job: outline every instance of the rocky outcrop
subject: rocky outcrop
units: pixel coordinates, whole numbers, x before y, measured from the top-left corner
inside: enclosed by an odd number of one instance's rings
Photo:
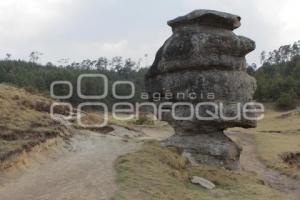
[[[162,143],[165,145],[178,147],[189,153],[199,162],[224,166],[231,169],[236,169],[239,165],[240,148],[223,134],[223,130],[230,127],[243,127],[248,128],[256,126],[256,121],[246,118],[242,114],[242,107],[251,100],[256,88],[256,81],[246,73],[246,62],[245,55],[255,49],[255,43],[250,39],[234,34],[233,30],[239,27],[241,18],[235,15],[211,10],[198,10],[168,22],[172,28],[173,34],[158,51],[154,62],[146,76],[146,91],[152,96],[158,92],[162,98],[156,104],[164,103],[162,108],[171,110],[162,114],[162,120],[168,121],[175,130],[176,134]],[[196,114],[191,115],[191,108],[184,103],[191,103]],[[181,106],[174,106],[175,103],[183,103]],[[252,108],[251,104],[246,108]],[[218,105],[217,109],[214,105]]]

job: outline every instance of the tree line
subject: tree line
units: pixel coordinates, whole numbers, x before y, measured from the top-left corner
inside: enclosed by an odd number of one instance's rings
[[[0,83],[4,82],[13,84],[17,86],[22,87],[33,92],[43,93],[49,95],[51,83],[59,80],[70,81],[74,88],[74,92],[71,98],[66,100],[76,105],[85,101],[78,97],[77,92],[77,78],[82,74],[105,74],[108,78],[108,88],[112,88],[112,84],[116,81],[124,80],[133,82],[135,86],[135,95],[129,102],[133,103],[142,101],[140,95],[144,90],[144,76],[147,70],[145,67],[141,67],[139,63],[134,61],[131,59],[124,59],[121,57],[115,57],[111,59],[102,57],[95,61],[87,59],[79,63],[75,63],[75,62],[65,66],[58,66],[48,63],[45,65],[38,64],[34,62],[28,62],[20,60],[10,60],[6,59],[0,61]],[[97,95],[102,94],[103,89],[103,80],[99,78],[90,78],[86,79],[83,79],[82,83],[81,92],[85,95]],[[119,85],[117,91],[118,95],[126,95],[131,94],[131,87],[124,85]],[[110,106],[114,103],[122,100],[115,99],[109,89],[107,98],[100,100]],[[59,85],[55,89],[55,95],[67,95],[69,87],[65,86]]]
[[[255,70],[251,66],[247,69],[248,73],[256,78],[258,87],[255,95],[255,99],[259,101],[266,102],[275,102],[278,108],[287,109],[291,109],[296,107],[299,101],[300,97],[300,40],[290,45],[286,45],[282,46],[278,49],[269,52],[267,57],[265,52],[262,52],[262,66]]]
[[[110,89],[115,81],[126,80],[133,82],[136,90],[135,95],[130,101],[132,103],[143,101],[140,94],[144,91],[144,77],[148,69],[147,67],[141,67],[140,61],[136,62],[129,58],[125,59],[119,56],[109,59],[105,57],[101,57],[95,60],[86,59],[80,62],[75,62],[67,64],[68,60],[62,59],[59,66],[55,65],[49,62],[45,65],[37,64],[36,62],[41,54],[38,52],[32,52],[30,55],[30,62],[19,60],[11,60],[11,54],[7,54],[6,59],[0,61],[0,82],[10,83],[29,90],[47,94],[49,95],[50,87],[51,83],[58,80],[63,80],[70,81],[74,87],[74,91],[77,91],[77,78],[82,74],[103,74],[107,76],[109,80],[108,84]],[[295,108],[300,98],[300,40],[290,45],[285,45],[268,53],[264,52],[261,55],[262,66],[258,67],[254,64],[248,67],[247,72],[256,78],[258,86],[255,95],[255,100],[263,102],[275,102],[278,107],[285,109]],[[103,81],[95,78],[83,81],[82,88],[82,93],[88,95],[96,95],[103,90]],[[110,106],[120,100],[114,99],[109,89],[108,97],[101,101]],[[124,85],[118,88],[118,94],[123,95],[131,94],[131,88]],[[66,100],[76,105],[84,101],[74,92],[71,98]],[[54,94],[61,95],[65,95],[69,92],[67,87],[57,87]]]

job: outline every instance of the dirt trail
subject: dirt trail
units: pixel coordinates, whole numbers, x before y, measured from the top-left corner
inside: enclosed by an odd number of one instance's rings
[[[71,140],[67,148],[55,149],[47,153],[47,156],[43,155],[34,158],[34,162],[31,162],[30,166],[16,171],[22,171],[18,174],[0,174],[0,199],[19,200],[99,200],[107,200],[111,198],[116,190],[114,163],[118,156],[137,150],[140,145],[134,140],[128,140],[129,137],[144,139],[154,139],[161,140],[166,138],[174,133],[172,129],[146,128],[141,128],[138,132],[115,126],[115,130],[108,135],[103,135],[91,132],[77,133]],[[238,138],[244,148],[241,157],[241,165],[244,170],[256,172],[269,184],[274,188],[280,191],[300,197],[300,182],[284,175],[275,170],[269,169],[257,159],[255,143],[251,135],[238,132],[231,132],[227,134],[233,138]]]
[[[114,163],[118,156],[138,149],[138,144],[134,142],[126,141],[119,137],[113,136],[104,136],[100,134],[90,132],[87,134],[77,134],[70,140],[69,151],[53,153],[51,157],[43,158],[36,158],[36,161],[30,164],[30,166],[23,169],[21,175],[14,178],[5,174],[0,174],[0,199],[6,200],[88,200],[105,200],[110,199],[116,190],[115,178]],[[114,136],[119,133],[114,132]]]
[[[173,135],[174,134],[174,130],[173,129],[169,127],[157,128],[151,128],[144,127],[140,128],[137,128],[140,132],[144,133],[144,136],[139,139],[150,140],[157,140],[159,141],[164,140]]]
[[[240,160],[242,169],[249,171],[255,172],[267,183],[272,187],[280,191],[294,196],[300,199],[300,181],[289,177],[279,172],[279,171],[268,168],[257,158],[256,149],[254,138],[250,134],[238,132],[229,132],[226,134],[234,139],[238,139],[243,148]]]

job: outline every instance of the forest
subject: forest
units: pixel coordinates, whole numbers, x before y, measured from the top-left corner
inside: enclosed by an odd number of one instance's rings
[[[255,70],[248,70],[256,78],[258,87],[255,95],[255,99],[262,102],[275,102],[278,108],[285,109],[291,109],[296,107],[299,101],[300,97],[300,44],[300,40],[290,45],[285,45],[276,50],[268,53],[268,57],[266,52],[262,52],[261,60],[263,64],[262,66]]]
[[[75,62],[67,65],[55,65],[49,62],[45,65],[38,64],[39,52],[31,52],[29,61],[17,60],[11,60],[9,53],[5,59],[0,61],[0,83],[3,82],[26,88],[28,90],[34,92],[41,92],[49,96],[50,86],[53,81],[62,80],[70,81],[74,87],[74,91],[76,91],[77,77],[82,74],[94,74],[98,73],[105,74],[108,78],[109,82],[108,84],[110,89],[113,82],[123,80],[131,80],[135,85],[135,96],[129,101],[132,103],[142,101],[140,93],[144,91],[144,76],[148,68],[146,67],[141,67],[139,62],[136,62],[129,58],[125,59],[119,56],[114,57],[110,59],[102,57],[96,60],[86,59],[79,63]],[[257,81],[257,89],[255,95],[255,100],[262,102],[271,102],[276,103],[277,107],[281,109],[292,109],[296,107],[299,101],[300,97],[300,40],[290,45],[285,45],[268,53],[264,51],[261,54],[261,61],[262,65],[258,68],[255,64],[249,65],[247,71],[250,75],[255,77]],[[82,89],[82,93],[92,95],[98,94],[102,90],[101,86],[102,80],[96,79],[87,79],[83,85]],[[102,101],[110,107],[115,101],[120,101],[113,98],[110,90],[108,96]],[[76,105],[84,101],[75,93],[68,101]],[[123,95],[130,94],[129,87],[123,86],[118,87],[118,94]],[[57,95],[66,95],[68,87],[59,87],[54,89]]]
[[[75,105],[85,101],[78,97],[77,90],[77,78],[83,74],[103,74],[107,76],[108,80],[108,87],[112,89],[112,84],[116,81],[120,81],[129,80],[133,82],[135,86],[135,96],[129,100],[132,103],[141,101],[141,96],[137,95],[144,91],[144,76],[148,68],[141,68],[138,63],[131,60],[130,58],[123,61],[123,57],[115,57],[110,60],[106,58],[102,57],[95,61],[84,60],[80,63],[75,63],[65,66],[56,66],[50,63],[42,65],[32,61],[27,62],[19,60],[4,60],[0,61],[0,83],[3,82],[12,84],[24,88],[29,91],[42,93],[49,96],[50,86],[55,81],[70,81],[74,88],[73,91],[75,91],[70,99],[66,100]],[[81,92],[85,95],[95,95],[100,94],[103,90],[103,80],[98,78],[87,78],[82,80]],[[110,107],[115,102],[120,100],[114,99],[110,89],[109,89],[107,98],[106,98],[101,101]],[[54,88],[55,95],[67,95],[69,87],[60,85],[60,86]],[[131,93],[129,90],[127,85],[120,85],[117,89],[117,95],[127,95]]]

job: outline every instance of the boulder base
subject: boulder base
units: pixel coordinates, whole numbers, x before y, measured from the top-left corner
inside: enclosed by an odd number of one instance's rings
[[[169,138],[161,143],[164,146],[171,146],[176,147],[183,150],[184,152],[188,153],[192,156],[194,161],[201,163],[205,163],[214,165],[224,167],[228,169],[235,170],[239,169],[240,163],[239,165],[239,160],[241,148],[230,139],[221,131],[219,133],[209,134],[204,134],[182,135],[174,135]]]

